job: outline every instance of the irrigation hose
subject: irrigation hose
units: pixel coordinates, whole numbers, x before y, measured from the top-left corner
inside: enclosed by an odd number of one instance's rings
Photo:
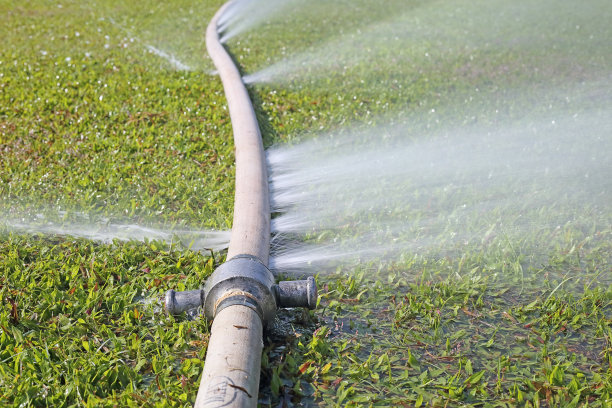
[[[209,24],[206,34],[207,49],[217,69],[222,81],[230,114],[234,136],[236,163],[236,177],[233,226],[227,258],[230,259],[237,255],[250,255],[256,257],[267,267],[269,254],[270,224],[270,211],[267,172],[262,139],[252,104],[236,65],[219,40],[218,21],[232,3],[231,0],[219,9]],[[214,318],[202,377],[195,404],[196,408],[229,407],[257,407],[261,358],[263,346],[263,323],[258,313],[251,308],[237,304],[222,308]]]

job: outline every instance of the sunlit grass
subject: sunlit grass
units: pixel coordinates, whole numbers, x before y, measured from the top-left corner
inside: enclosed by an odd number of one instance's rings
[[[261,405],[378,406],[609,406],[612,389],[612,302],[610,262],[612,255],[609,206],[575,208],[575,221],[550,230],[526,230],[458,244],[443,231],[430,251],[406,250],[396,258],[344,265],[319,275],[320,306],[314,313],[286,315],[287,329],[267,342],[263,363]],[[107,2],[29,2],[22,4],[1,3],[0,94],[0,217],[28,218],[74,223],[86,214],[91,221],[223,229],[231,227],[233,188],[233,143],[220,80],[208,73],[212,66],[204,56],[204,28],[221,1],[201,3]],[[102,244],[68,237],[20,234],[0,226],[0,402],[12,406],[192,406],[209,336],[204,319],[171,318],[159,313],[157,300],[166,289],[196,289],[223,258],[223,254],[202,254],[159,242]],[[589,26],[580,21],[580,38],[595,37],[566,64],[563,46],[575,33],[560,31],[555,48],[522,52],[496,46],[461,48],[461,37],[454,38],[452,51],[424,55],[431,43],[415,40],[411,49],[377,49],[375,60],[356,60],[346,69],[333,69],[282,84],[254,85],[250,87],[267,145],[297,142],[313,133],[363,125],[410,124],[425,137],[446,121],[498,125],[497,110],[516,120],[544,89],[553,85],[560,91],[526,114],[532,120],[563,99],[564,83],[570,88],[608,74],[611,54],[591,52],[606,43],[606,13],[594,2],[586,15],[602,15]],[[296,52],[314,52],[342,29],[347,34],[374,23],[388,31],[384,22],[399,19],[394,7],[406,6],[406,22],[424,7],[448,12],[455,3],[394,2],[385,8],[364,1],[349,9],[318,2],[231,40],[228,45],[245,73],[252,73]],[[605,97],[605,88],[587,90],[583,96],[587,107],[598,106]],[[148,51],[148,44],[177,58],[193,69],[181,72],[167,59]],[[555,208],[528,208],[532,219],[556,220]],[[551,58],[560,63],[538,72],[533,69]],[[542,27],[533,24],[519,35],[530,38]],[[523,98],[514,105],[504,104],[513,92]],[[433,38],[437,32],[434,20],[424,22]],[[410,64],[392,65],[387,58],[396,57]]]

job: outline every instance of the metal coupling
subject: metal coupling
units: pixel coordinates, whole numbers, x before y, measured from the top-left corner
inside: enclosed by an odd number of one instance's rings
[[[282,308],[304,307],[312,310],[316,308],[317,296],[317,290],[315,280],[313,277],[309,277],[305,280],[291,281],[282,281],[275,287],[278,306]]]
[[[199,307],[204,303],[205,293],[202,289],[197,290],[185,291],[176,292],[172,290],[167,291],[165,296],[164,307],[168,314],[179,314],[185,311]]]
[[[265,326],[272,321],[276,313],[277,308],[302,307],[312,309],[316,308],[317,294],[317,288],[313,277],[298,281],[283,281],[276,285],[273,274],[258,258],[250,255],[238,255],[218,267],[206,282],[204,289],[190,291],[178,292],[171,290],[166,293],[165,304],[165,311],[170,314],[179,314],[189,309],[203,306],[205,315],[209,320],[213,320],[217,313],[226,307],[234,305],[241,305],[252,309],[257,312]]]
[[[275,315],[277,306],[273,288],[275,284],[274,277],[267,267],[255,256],[247,255],[237,255],[217,268],[207,281],[204,289],[206,293],[204,308],[205,315],[209,320],[213,320],[217,313],[226,307],[239,304],[251,308],[257,312],[264,323],[272,321]]]

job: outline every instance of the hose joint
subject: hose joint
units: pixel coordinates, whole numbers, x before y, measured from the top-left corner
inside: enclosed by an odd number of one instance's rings
[[[274,319],[277,308],[302,307],[312,309],[316,308],[317,290],[314,278],[310,276],[307,280],[291,281],[283,281],[276,285],[274,276],[261,260],[251,255],[237,255],[217,268],[207,281],[204,289],[192,291],[178,292],[171,290],[166,293],[165,309],[170,314],[179,314],[184,311],[196,307],[203,306],[206,317],[212,321],[217,314],[226,307],[234,305],[240,305],[254,309],[266,326]]]

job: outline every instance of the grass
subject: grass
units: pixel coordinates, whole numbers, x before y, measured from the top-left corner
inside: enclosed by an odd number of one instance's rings
[[[530,220],[520,231],[497,235],[494,239],[460,244],[440,233],[437,247],[417,253],[406,252],[398,259],[342,267],[320,273],[321,300],[312,337],[300,329],[268,347],[271,359],[265,371],[272,395],[268,405],[375,406],[609,406],[611,400],[610,325],[612,314],[610,284],[610,205],[599,206],[593,196],[583,203],[580,217],[574,208],[563,209],[555,202],[535,208],[502,207],[477,217],[474,225],[449,227],[470,233],[518,215]],[[274,140],[292,144],[311,133],[340,133],[345,126],[383,127],[398,124],[423,138],[456,123],[460,128],[503,128],[510,122],[527,123],[575,109],[589,111],[603,102],[599,97],[585,98],[573,106],[564,102],[567,97],[578,99],[589,91],[580,87],[609,74],[612,61],[600,51],[611,34],[597,14],[604,12],[599,2],[584,13],[576,13],[572,5],[522,3],[508,8],[499,3],[471,5],[466,2],[406,2],[363,12],[357,7],[321,5],[315,2],[304,14],[312,15],[319,6],[326,12],[302,25],[290,14],[228,43],[245,71],[251,73],[288,58],[278,84],[252,86]],[[440,191],[430,192],[441,206],[458,198]],[[479,192],[467,190],[459,193],[465,201],[478,200]],[[427,220],[426,209],[403,209]],[[501,9],[517,18],[498,18]],[[560,228],[528,228],[550,223]],[[367,15],[368,24],[351,14]],[[496,21],[496,31],[482,21]],[[334,14],[347,15],[341,25]],[[575,22],[571,30],[559,21]],[[387,12],[406,9],[404,16]],[[394,46],[393,35],[403,39]],[[473,22],[464,32],[464,21]],[[346,39],[337,39],[341,29]],[[551,20],[540,18],[551,13]]]
[[[461,260],[424,258],[416,255],[407,262],[382,266],[384,270],[377,272],[381,265],[360,266],[357,270],[339,271],[340,276],[327,279],[322,289],[317,328],[312,337],[297,333],[289,338],[290,343],[271,375],[280,399],[302,398],[307,401],[319,401],[322,406],[584,406],[608,406],[610,397],[612,287],[594,284],[596,277],[609,271],[605,258],[610,256],[609,238],[599,246],[580,254],[602,268],[583,272],[580,257],[562,252],[547,265],[528,272],[526,279],[517,274],[509,281],[506,275],[495,276],[504,266],[485,264],[492,261],[468,252]],[[563,279],[567,275],[576,277],[579,270],[581,279]],[[451,272],[460,268],[468,270],[460,275]]]
[[[231,223],[233,192],[233,147],[221,83],[202,70],[176,71],[167,61],[146,51],[147,43],[164,48],[147,32],[131,33],[124,27],[163,24],[165,16],[189,13],[190,3],[166,5],[138,2],[124,8],[107,1],[96,5],[79,2],[32,2],[17,5],[5,2],[0,5],[1,32],[6,45],[0,52],[0,206],[4,219],[32,219],[37,213],[41,224],[51,221],[79,225],[85,215],[93,224],[106,222],[227,229]],[[162,315],[157,301],[167,288],[196,288],[223,259],[223,255],[195,253],[179,245],[169,246],[160,242],[103,244],[61,236],[23,235],[0,226],[0,291],[3,305],[0,314],[0,406],[188,406],[195,397],[209,332],[205,320],[177,321]],[[206,21],[218,6],[218,2],[197,10],[203,17],[197,39],[202,39]]]
[[[203,71],[175,71],[161,59],[148,52],[138,37],[109,22],[109,18],[125,10],[90,9],[77,3],[63,5],[31,4],[29,9],[5,6],[5,37],[11,46],[4,49],[2,57],[2,149],[4,153],[1,194],[4,209],[16,214],[59,209],[115,218],[121,216],[141,222],[155,220],[166,223],[190,222],[198,226],[229,228],[232,196],[233,147],[221,84]]]
[[[213,258],[186,250],[163,250],[154,243],[115,243],[111,245],[98,245],[87,241],[12,234],[2,240],[0,267],[3,272],[1,280],[3,306],[0,321],[0,381],[3,405],[26,406],[129,406],[184,405],[197,390],[197,382],[208,336],[205,320],[177,321],[162,314],[156,298],[165,287],[195,287],[212,272],[214,264]]]
[[[494,240],[487,248],[477,245],[424,254],[404,253],[400,258],[344,267],[319,274],[320,308],[312,313],[280,313],[286,329],[268,335],[262,366],[261,406],[610,406],[612,387],[612,313],[610,208],[596,213],[584,210],[577,222],[553,231],[526,231],[524,236]],[[36,0],[18,4],[0,1],[0,33],[6,45],[0,49],[0,210],[5,217],[76,223],[86,214],[93,221],[225,229],[231,225],[233,186],[233,144],[220,80],[208,74],[212,64],[202,56],[205,25],[222,2],[129,2],[122,6],[108,1],[51,3]],[[208,323],[202,319],[164,317],[155,301],[167,289],[197,288],[225,255],[196,253],[182,246],[151,241],[102,244],[69,237],[19,233],[0,226],[0,406],[191,406],[195,398],[208,338]],[[369,126],[399,122],[426,130],[440,126],[440,119],[497,124],[496,109],[513,118],[525,116],[524,106],[539,95],[537,89],[555,87],[560,91],[527,114],[536,117],[564,98],[563,91],[610,72],[610,53],[600,52],[609,42],[606,12],[595,1],[578,14],[569,4],[554,10],[564,19],[576,18],[577,34],[556,21],[522,22],[514,39],[534,45],[514,47],[505,41],[479,46],[491,30],[475,27],[470,35],[452,38],[454,2],[400,4],[410,12],[401,27],[415,37],[409,48],[383,48],[376,42],[366,44],[376,51],[376,58],[350,59],[350,49],[334,43],[346,70],[326,70],[278,85],[257,85],[250,88],[267,144],[296,142],[314,132],[336,130],[355,123]],[[245,72],[253,72],[294,52],[314,51],[340,28],[349,33],[368,22],[395,19],[396,1],[383,8],[362,1],[348,9],[315,2],[303,13],[290,14],[230,41],[229,47]],[[147,51],[147,45],[170,52],[194,70],[178,72],[167,60]],[[591,91],[585,104],[599,105],[606,97]],[[516,27],[508,23],[497,38],[509,38]],[[554,217],[555,208],[541,208],[536,216]],[[506,105],[509,91],[520,95],[515,105]],[[576,37],[584,47],[567,48]],[[482,8],[484,14],[496,11],[495,4]],[[554,39],[556,47],[538,48]]]

